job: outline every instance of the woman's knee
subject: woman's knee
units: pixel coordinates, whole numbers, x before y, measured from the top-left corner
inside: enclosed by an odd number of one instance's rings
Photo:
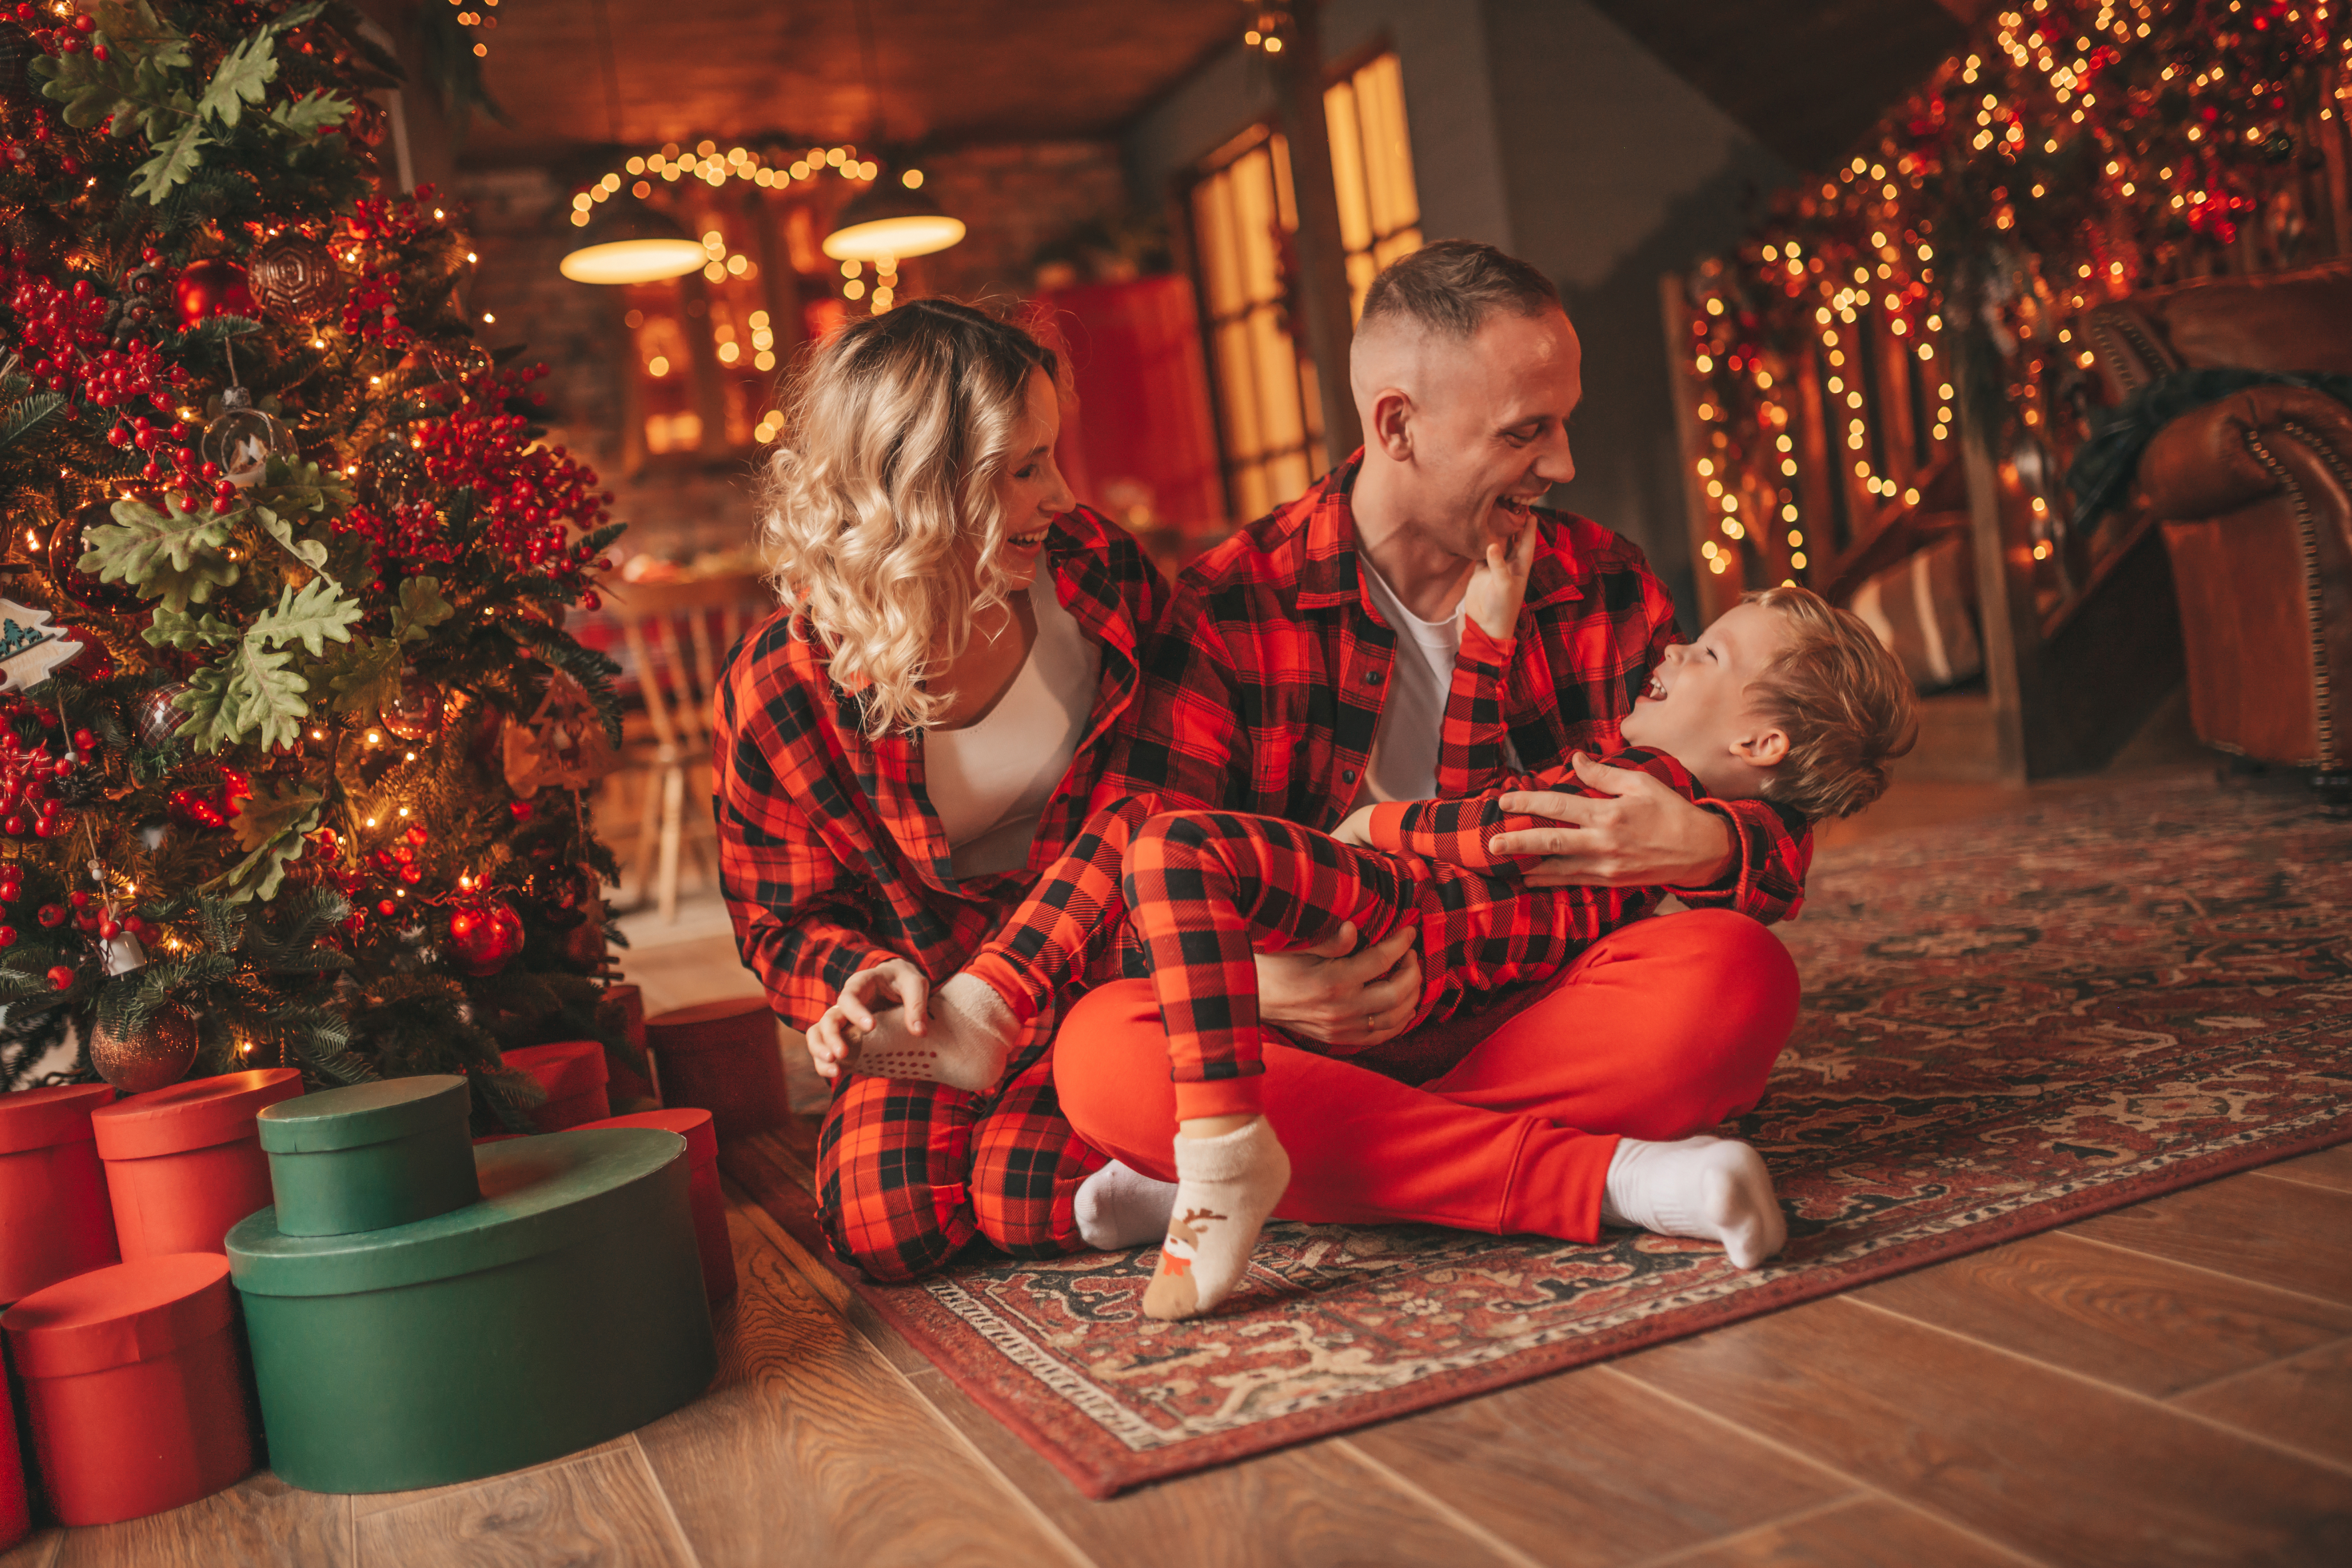
[[[974,1108],[972,1097],[943,1086],[857,1077],[835,1095],[820,1132],[816,1176],[819,1218],[836,1256],[883,1283],[905,1283],[942,1268],[979,1233],[969,1191]]]
[[[1008,1083],[974,1128],[970,1184],[972,1214],[982,1236],[1015,1257],[1051,1257],[1084,1247],[1075,1219],[1075,1194],[1085,1179],[1106,1163],[1107,1158],[1082,1140],[1060,1108],[1050,1056],[1042,1058]]]

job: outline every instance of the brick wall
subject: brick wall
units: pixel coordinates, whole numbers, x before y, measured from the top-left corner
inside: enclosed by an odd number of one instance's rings
[[[744,546],[755,533],[754,465],[751,460],[719,460],[705,465],[651,462],[635,476],[623,473],[624,332],[614,291],[562,279],[557,266],[577,233],[568,223],[572,186],[551,170],[524,168],[460,173],[456,194],[468,205],[479,263],[468,303],[496,319],[482,331],[490,344],[525,343],[530,358],[550,364],[551,440],[595,465],[616,497],[614,516],[632,525],[623,547],[678,559]],[[921,292],[1012,301],[1031,292],[1029,260],[1040,247],[1120,205],[1124,193],[1116,148],[1108,142],[1076,142],[967,148],[927,160],[927,191],[970,226],[963,244],[908,266],[908,283]]]

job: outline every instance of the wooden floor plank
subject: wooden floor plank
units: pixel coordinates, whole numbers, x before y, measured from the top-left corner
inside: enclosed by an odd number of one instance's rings
[[[1832,1299],[1635,1354],[1614,1364],[1626,1375],[1692,1403],[2012,1549],[2063,1563],[2189,1563],[2341,1561],[2352,1548],[2352,1474],[2312,1463],[2145,1400],[2059,1373],[2046,1366],[1844,1299]]]
[[[901,1376],[884,1363],[760,1232],[736,1215],[732,1228],[742,1287],[722,1349],[719,1381],[704,1399],[640,1431],[637,1439],[702,1568],[785,1563],[935,1565],[1072,1562],[1067,1543],[944,1427]]]
[[[2146,1255],[2089,1244],[2061,1232],[2035,1237],[1869,1286],[1855,1293],[1864,1301],[2150,1395],[2160,1396],[2352,1335],[2352,1305],[2337,1305]]]
[[[625,1434],[588,1449],[564,1456],[545,1464],[491,1477],[431,1488],[381,1493],[357,1494],[351,1499],[354,1516],[364,1520],[369,1515],[460,1493],[492,1482],[526,1477],[541,1469],[580,1461],[597,1456],[631,1450],[634,1440]]]
[[[2258,1174],[2352,1193],[2352,1143],[2347,1143],[2258,1169]]]
[[[1347,1439],[1374,1460],[1426,1486],[1510,1543],[1544,1563],[1582,1565],[1625,1564],[1734,1532],[1854,1492],[1853,1481],[1682,1408],[1602,1368],[1591,1367],[1359,1431]]]
[[[54,1568],[247,1568],[266,1564],[297,1568],[330,1568],[352,1564],[352,1510],[347,1498],[299,1490],[264,1470],[214,1496],[180,1509],[126,1522],[63,1531]]]
[[[1192,1568],[1196,1565],[1360,1564],[1489,1564],[1518,1561],[1489,1550],[1328,1443],[1309,1444],[1234,1465],[1180,1477],[1104,1501],[1090,1500],[1024,1441],[963,1394],[946,1375],[932,1367],[912,1380],[920,1393],[1086,1554],[1107,1568]]]
[[[2173,1405],[2303,1451],[2352,1466],[2352,1341],[2347,1341],[2182,1394],[2172,1401]]]
[[[2031,1561],[1884,1497],[1865,1496],[1844,1505],[1809,1512],[1784,1522],[1769,1523],[1672,1560],[1673,1568],[1889,1568],[1888,1564],[1933,1565],[1937,1568],[2013,1568]]]
[[[2067,1228],[2075,1235],[2343,1303],[2352,1303],[2352,1247],[2342,1239],[2352,1236],[2352,1194],[2243,1173],[2078,1222]]]
[[[36,1531],[5,1553],[0,1553],[0,1568],[50,1568],[62,1545],[64,1531],[54,1527]]]
[[[601,1448],[583,1458],[450,1489],[357,1519],[358,1562],[372,1568],[402,1568],[421,1563],[461,1565],[465,1568],[526,1568],[555,1562],[576,1568],[692,1568],[692,1559],[652,1478],[632,1447]]]

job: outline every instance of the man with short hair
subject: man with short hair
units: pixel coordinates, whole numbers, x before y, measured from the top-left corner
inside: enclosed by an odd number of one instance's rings
[[[1003,991],[1023,969],[1099,975],[1118,936],[1113,907],[1127,836],[1152,812],[1207,807],[1272,816],[1328,831],[1360,802],[1463,793],[1467,736],[1498,687],[1517,768],[1537,771],[1612,742],[1665,647],[1680,640],[1669,596],[1633,545],[1596,524],[1536,504],[1574,473],[1567,426],[1581,394],[1579,341],[1547,278],[1490,247],[1455,241],[1430,246],[1383,271],[1368,294],[1353,347],[1350,384],[1368,436],[1363,451],[1190,569],[1152,653],[1121,758],[1095,796],[1102,828],[1081,836],[975,965]],[[1666,885],[1692,910],[1613,932],[1535,993],[1501,996],[1478,1017],[1395,1037],[1420,980],[1403,942],[1319,962],[1357,966],[1353,1013],[1325,1018],[1319,1049],[1267,1047],[1264,1100],[1298,1172],[1276,1216],[1325,1222],[1426,1221],[1491,1233],[1534,1232],[1583,1241],[1633,1215],[1681,1235],[1673,1219],[1709,1201],[1671,1143],[1754,1104],[1796,1016],[1795,966],[1763,924],[1797,908],[1811,847],[1802,822],[1763,802],[1691,804],[1656,779],[1579,761],[1578,774],[1607,800],[1548,794],[1507,797],[1503,809],[1559,819],[1562,826],[1498,837],[1498,853],[1549,856],[1528,868],[1530,884]],[[1105,984],[1069,1009],[1053,1047],[1060,1103],[1083,1139],[1116,1158],[1079,1195],[1081,1228],[1098,1245],[1134,1245],[1164,1225],[1176,1111],[1164,1036],[1149,981]],[[1525,595],[1503,668],[1459,664],[1463,602],[1479,573],[1523,570]],[[1316,958],[1261,956],[1261,987],[1274,994]],[[1533,553],[1510,547],[1532,526]]]

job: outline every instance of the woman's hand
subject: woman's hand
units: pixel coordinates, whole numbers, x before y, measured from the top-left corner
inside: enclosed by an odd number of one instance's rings
[[[1331,837],[1342,844],[1367,849],[1374,847],[1369,831],[1373,811],[1372,805],[1360,806],[1331,830]]]
[[[1572,760],[1579,781],[1603,793],[1600,798],[1539,790],[1504,795],[1496,802],[1503,814],[1549,817],[1561,826],[1497,834],[1489,842],[1496,856],[1545,857],[1521,872],[1525,885],[1536,888],[1569,885],[1708,888],[1733,869],[1735,847],[1729,826],[1721,817],[1693,804],[1664,783],[1641,771],[1610,766],[1580,752]]]
[[[1401,1034],[1411,1020],[1422,986],[1416,926],[1407,925],[1360,952],[1355,951],[1359,932],[1349,921],[1323,943],[1290,953],[1255,953],[1261,1017],[1265,1023],[1341,1051],[1361,1050]]]
[[[908,1032],[919,1036],[927,1031],[929,983],[924,973],[911,963],[895,957],[853,974],[835,1001],[804,1036],[815,1072],[827,1080],[836,1079],[843,1071],[854,1069],[862,1037],[875,1027],[874,1012],[895,1006],[906,1009]]]
[[[1464,605],[1466,614],[1494,640],[1507,643],[1514,639],[1539,531],[1533,517],[1527,517],[1507,552],[1500,542],[1489,542],[1483,561],[1474,567],[1465,592]]]

